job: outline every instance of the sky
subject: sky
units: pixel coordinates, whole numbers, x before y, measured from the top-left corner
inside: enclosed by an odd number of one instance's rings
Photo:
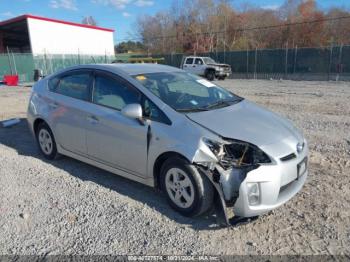
[[[0,21],[24,14],[29,14],[80,23],[85,16],[93,16],[100,27],[110,28],[115,30],[114,37],[115,43],[132,38],[134,35],[137,18],[143,15],[152,15],[160,11],[168,9],[174,0],[0,0]],[[267,9],[277,9],[285,0],[230,0],[234,7],[238,9],[247,4]],[[317,0],[318,6],[323,9],[327,9],[331,6],[350,9],[350,0]]]

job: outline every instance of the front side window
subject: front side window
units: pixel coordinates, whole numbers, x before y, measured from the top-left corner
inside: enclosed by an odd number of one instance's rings
[[[135,90],[131,88],[123,82],[111,77],[97,75],[95,78],[93,94],[93,102],[97,104],[113,108],[113,109],[120,110],[128,104],[136,103],[140,103],[140,93]]]
[[[171,123],[167,116],[151,101],[148,98],[144,97],[142,105],[143,111],[143,115],[144,117],[154,121],[161,122],[167,124],[171,124]]]
[[[198,65],[202,65],[203,63],[202,59],[198,58],[195,59],[195,64]]]
[[[62,95],[68,96],[74,98],[87,101],[89,99],[89,95],[90,91],[89,90],[91,77],[90,79],[90,75],[87,71],[87,73],[76,73],[64,76],[59,79],[58,83],[53,83],[55,82],[54,78],[51,83],[51,88],[49,82],[49,87],[53,91]]]
[[[216,108],[228,106],[241,101],[242,99],[225,89],[197,76],[184,72],[161,72],[157,73],[152,73],[132,76],[155,95],[159,97],[163,102],[167,104],[175,110],[185,112],[211,110]]]

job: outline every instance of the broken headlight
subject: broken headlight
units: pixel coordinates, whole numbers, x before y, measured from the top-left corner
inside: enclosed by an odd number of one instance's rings
[[[224,141],[228,143],[221,143],[207,139],[202,139],[205,143],[216,156],[218,159],[220,164],[224,169],[228,169],[232,167],[241,167],[254,166],[260,164],[267,163],[271,163],[271,159],[260,149],[256,146],[246,142],[240,141]]]
[[[224,151],[224,155],[221,161],[224,168],[229,168],[230,166],[237,167],[253,166],[266,163],[271,163],[271,159],[260,149],[256,146],[249,143],[238,141],[236,141],[229,144],[225,144],[223,147]]]

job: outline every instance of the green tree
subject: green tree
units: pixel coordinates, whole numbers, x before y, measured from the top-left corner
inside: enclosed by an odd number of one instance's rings
[[[116,45],[115,46],[115,52],[118,53],[136,52],[142,52],[145,50],[144,46],[141,42],[137,41],[125,41],[120,43]]]

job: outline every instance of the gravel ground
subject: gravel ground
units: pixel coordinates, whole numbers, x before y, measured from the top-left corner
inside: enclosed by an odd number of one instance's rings
[[[16,117],[22,118],[21,123],[10,128],[0,128],[0,254],[179,254],[213,254],[350,254],[350,115],[350,83],[235,80],[226,80],[219,83],[238,94],[289,118],[305,133],[310,145],[310,175],[302,191],[284,206],[250,223],[230,228],[217,228],[211,216],[192,219],[182,217],[169,208],[163,196],[152,189],[75,160],[65,157],[53,162],[46,161],[39,153],[26,125],[25,116],[30,87],[0,87],[0,120]]]

